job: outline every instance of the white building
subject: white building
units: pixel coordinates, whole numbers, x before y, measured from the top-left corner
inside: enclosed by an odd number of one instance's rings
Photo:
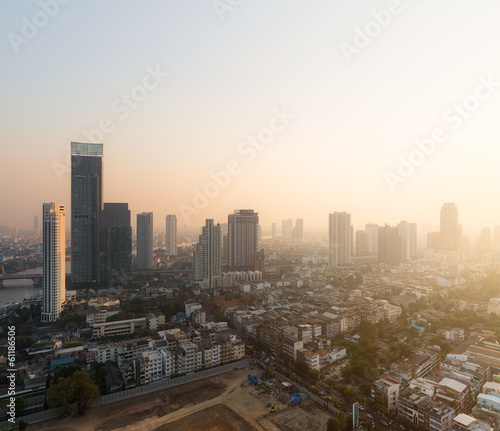
[[[160,353],[156,351],[150,351],[146,352],[142,352],[139,357],[140,367],[140,376],[141,384],[148,384],[161,379],[162,377],[162,357]]]
[[[95,324],[102,323],[106,322],[107,315],[107,311],[105,308],[99,309],[93,308],[88,311],[88,312],[86,316],[86,321],[89,326],[94,326]]]
[[[202,307],[201,304],[197,303],[186,303],[185,306],[185,313],[188,318],[190,318],[191,314],[195,311],[197,310],[201,310]]]
[[[308,368],[309,369],[313,369],[320,370],[320,359],[319,354],[309,351],[308,349],[302,348],[297,351],[297,356],[299,364],[300,363],[305,363]]]
[[[42,322],[54,322],[59,318],[66,293],[65,284],[65,260],[66,256],[65,249],[65,209],[64,205],[56,203],[43,203],[43,294],[41,318]]]
[[[177,373],[176,361],[176,357],[174,353],[167,349],[163,349],[160,351],[162,358],[162,367],[164,376],[168,378]]]
[[[497,315],[500,315],[500,298],[492,298],[489,300],[488,309],[487,308],[488,313],[493,313]]]

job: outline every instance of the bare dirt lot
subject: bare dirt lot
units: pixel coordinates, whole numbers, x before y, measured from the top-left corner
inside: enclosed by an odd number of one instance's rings
[[[280,416],[284,415],[288,408],[282,405],[279,413],[269,414],[268,403],[276,404],[276,399],[271,395],[266,393],[260,394],[254,385],[249,384],[247,380],[248,373],[257,373],[259,369],[247,370],[233,371],[214,377],[120,401],[90,409],[83,417],[70,416],[65,418],[47,421],[30,426],[28,430],[51,431],[137,431],[196,430],[227,431],[231,430],[254,431],[269,430],[273,431],[288,430],[280,423],[275,424],[270,421],[275,415]],[[322,429],[302,427],[300,431],[307,429]]]
[[[217,404],[184,418],[180,419],[172,423],[167,424],[153,430],[154,431],[169,431],[173,430],[180,431],[255,431],[255,428],[238,415],[230,408],[221,404]]]
[[[327,422],[330,417],[326,412],[310,404],[309,403],[310,410],[296,406],[288,409],[284,412],[278,412],[268,419],[282,431],[300,431],[309,430],[326,431],[327,427]]]

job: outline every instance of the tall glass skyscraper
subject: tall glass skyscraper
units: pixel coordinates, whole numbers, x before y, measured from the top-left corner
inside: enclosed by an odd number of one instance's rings
[[[97,143],[83,143],[71,142],[71,277],[73,283],[90,283],[98,280],[99,227],[100,223],[100,213],[102,209],[102,172],[103,144]]]

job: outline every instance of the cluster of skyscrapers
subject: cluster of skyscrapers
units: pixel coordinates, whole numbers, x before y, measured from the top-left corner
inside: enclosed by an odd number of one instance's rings
[[[103,144],[71,142],[71,280],[73,285],[108,285],[112,283],[129,284],[132,268],[132,238],[131,215],[127,203],[103,203]],[[264,273],[264,253],[259,247],[261,232],[258,213],[251,209],[239,209],[228,215],[228,225],[214,224],[213,219],[207,219],[195,250],[193,262],[195,280],[200,281],[208,288],[215,288],[223,270],[232,272],[257,270]],[[401,222],[396,226],[369,224],[354,234],[350,214],[345,212],[336,212],[329,215],[328,243],[329,251],[329,265],[333,267],[350,266],[352,256],[378,256],[378,261],[391,264],[406,261],[416,256],[417,244],[417,228],[415,223]],[[65,206],[58,203],[43,204],[43,247],[44,269],[42,320],[49,322],[58,319],[65,297]],[[441,210],[440,231],[428,233],[428,247],[455,251],[461,244],[461,228],[458,223],[458,211],[455,203],[445,203]],[[137,248],[136,265],[138,269],[152,269],[154,264],[153,212],[137,213]],[[281,221],[281,237],[283,241],[300,244],[304,237],[304,219],[297,219],[295,224],[290,219]],[[165,227],[165,252],[167,256],[177,256],[177,220],[175,215],[167,215]],[[276,223],[272,223],[272,239],[277,238]],[[35,233],[38,229],[38,219],[34,218]],[[487,238],[488,231],[482,235]]]
[[[287,220],[282,220],[281,227],[281,239],[286,242],[291,242],[297,244],[303,243],[304,239],[304,223],[303,219],[297,219],[294,226],[292,218]],[[273,240],[277,238],[277,223],[272,223],[271,232],[271,236]]]
[[[132,268],[132,238],[131,215],[127,203],[103,203],[103,144],[71,142],[71,281],[74,286],[94,284],[107,285],[112,283],[129,284]],[[64,206],[56,203],[43,204],[43,245],[44,271],[42,320],[50,322],[58,319],[65,296],[65,219]],[[153,213],[148,213],[137,214],[137,267],[147,269],[153,268]],[[166,223],[167,230],[166,239],[168,248],[167,254],[176,255],[177,222],[174,215],[168,215]],[[38,221],[36,217],[34,223],[37,231]]]
[[[225,235],[220,224],[215,225],[213,219],[207,219],[197,244],[193,262],[195,280],[204,283],[205,287],[212,288],[217,287],[217,281],[224,269],[228,271],[250,271],[256,269],[263,268],[263,251],[258,251],[260,230],[258,213],[251,209],[235,210],[233,214],[228,214],[227,235]],[[227,250],[224,250],[224,243],[227,243]],[[223,264],[227,259],[227,265]]]
[[[358,257],[369,256],[378,256],[378,262],[391,264],[403,262],[415,257],[417,252],[417,223],[400,222],[397,226],[381,226],[371,223],[366,225],[364,230],[358,230],[353,236],[353,228],[351,224],[351,214],[344,212],[336,212],[329,215],[328,245],[329,249],[329,265],[334,267],[351,265],[351,259],[354,255]]]
[[[329,265],[333,267],[342,266],[350,266],[352,257],[377,256],[380,263],[396,264],[407,261],[417,256],[417,225],[403,220],[396,226],[380,226],[374,223],[366,224],[365,230],[357,230],[354,235],[351,223],[351,214],[344,212],[336,212],[329,215],[328,243],[329,249]],[[429,249],[444,250],[458,250],[462,244],[462,229],[458,222],[458,209],[454,203],[443,203],[440,214],[440,231],[427,233],[427,245]],[[483,229],[482,234],[485,238],[484,242],[488,243],[488,232]],[[500,238],[500,228],[498,237]]]

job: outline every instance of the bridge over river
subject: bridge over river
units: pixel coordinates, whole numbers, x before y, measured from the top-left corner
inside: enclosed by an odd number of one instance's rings
[[[43,278],[43,274],[7,274],[1,275],[0,273],[0,287],[3,286],[4,281],[7,280],[16,280],[31,279],[33,282],[35,286],[40,287],[42,286]]]

